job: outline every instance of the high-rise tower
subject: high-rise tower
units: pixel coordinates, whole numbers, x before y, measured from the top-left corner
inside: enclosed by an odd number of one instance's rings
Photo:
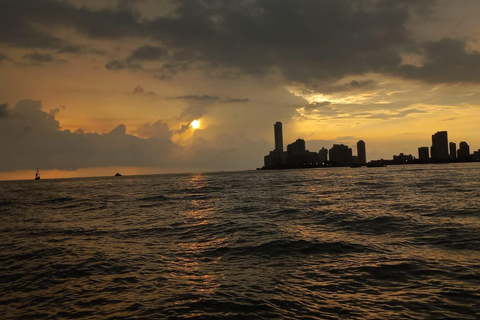
[[[449,156],[448,148],[449,150],[447,131],[440,131],[432,135],[431,160],[447,160]]]
[[[469,158],[470,158],[470,149],[468,144],[464,141],[462,141],[461,143],[460,141],[458,152],[458,159],[461,160],[465,160]]]
[[[359,140],[357,143],[357,152],[358,160],[359,164],[364,165],[366,164],[366,148],[365,143],[363,140]]]
[[[456,143],[452,142],[449,143],[450,152],[449,157],[450,155],[450,159],[455,160],[456,158]]]
[[[279,154],[283,153],[283,138],[282,123],[280,122],[276,122],[274,125],[275,146],[275,151],[278,155]]]

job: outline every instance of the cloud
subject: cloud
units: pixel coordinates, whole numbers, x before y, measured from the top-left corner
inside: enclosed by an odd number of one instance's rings
[[[132,90],[132,94],[138,94],[151,95],[155,95],[155,93],[153,91],[147,92],[145,90],[142,86],[138,85],[140,86],[135,87],[133,91]]]
[[[408,79],[422,80],[432,83],[450,83],[471,82],[476,83],[480,82],[480,52],[476,51],[470,52],[466,52],[466,45],[465,41],[448,38],[444,38],[440,40],[428,42],[424,44],[424,62],[422,66],[403,65],[392,73],[403,76]]]
[[[221,98],[217,96],[205,95],[185,95],[181,96],[177,96],[175,99],[187,100],[200,101],[219,101],[220,99]]]
[[[383,113],[371,114],[365,113],[367,119],[379,119],[386,120],[394,118],[402,118],[412,114],[426,113],[426,111],[413,108],[409,109],[408,109],[394,113]]]
[[[226,103],[246,103],[250,101],[248,98],[230,98],[228,96],[225,100]]]
[[[16,0],[0,4],[0,42],[11,46],[54,50],[63,53],[104,53],[100,50],[88,49],[60,37],[60,33],[50,32],[53,20],[57,29],[72,29],[84,36],[94,39],[121,40],[134,38],[154,42],[133,50],[129,56],[108,62],[105,67],[111,70],[142,69],[141,62],[158,61],[162,64],[155,77],[168,79],[185,70],[202,68],[211,74],[243,74],[266,77],[279,73],[287,82],[299,83],[314,88],[322,83],[319,88],[325,92],[347,91],[372,86],[371,82],[353,82],[343,85],[328,85],[346,76],[380,73],[437,83],[479,82],[480,53],[466,51],[466,41],[455,39],[442,39],[438,41],[417,42],[408,30],[408,22],[418,15],[426,19],[433,11],[436,1],[428,0],[391,1],[375,0],[352,1],[348,0],[282,0],[216,1],[182,0],[173,2],[171,13],[153,18],[143,17],[134,1],[123,0],[116,6],[97,9],[56,0]],[[422,66],[402,65],[402,56],[406,54],[424,52],[424,62]]]
[[[323,117],[335,117],[337,116],[341,113],[335,109],[331,106],[331,102],[327,101],[324,101],[320,102],[316,102],[308,104],[302,107],[305,115],[313,115]]]
[[[277,69],[287,80],[303,83],[319,80],[337,79],[350,74],[362,74],[370,72],[380,72],[401,64],[398,47],[408,47],[411,41],[405,27],[408,18],[421,6],[427,6],[424,1],[393,2],[379,1],[325,1],[317,0],[289,1],[263,0],[257,1],[223,2],[179,1],[174,15],[166,17],[159,17],[147,23],[145,27],[150,37],[166,43],[173,52],[181,53],[181,58],[171,55],[174,60],[193,63],[200,62],[210,67],[214,66],[237,69],[246,74],[265,76]]]
[[[133,133],[142,138],[162,138],[160,139],[170,140],[172,136],[172,133],[169,128],[168,124],[160,120],[153,123],[145,123],[140,127],[133,131]]]
[[[228,97],[224,99],[218,96],[208,95],[183,95],[173,98],[176,99],[183,100],[187,101],[187,105],[182,111],[179,117],[179,120],[188,122],[188,126],[192,120],[199,119],[204,115],[217,104],[222,103],[244,103],[249,102],[249,99],[233,98]],[[180,133],[185,131],[189,128],[188,127],[182,127],[178,132]]]
[[[5,60],[10,60],[10,59],[6,54],[0,53],[0,64]]]
[[[52,0],[16,0],[14,1],[4,1],[0,6],[0,43],[15,47],[29,48],[48,49],[64,53],[95,53],[87,50],[82,46],[74,44],[67,40],[55,35],[46,29],[51,26],[54,20],[56,30],[59,27],[71,28],[72,27],[79,31],[101,24],[109,25],[112,21],[102,20],[95,21],[95,17],[102,18],[112,17],[113,10],[92,11],[84,7],[77,7],[67,2]]]
[[[178,129],[174,130],[174,133],[179,134],[181,134],[187,131],[190,127],[190,123],[185,123],[181,125],[180,129]]]
[[[41,65],[44,63],[57,62],[66,62],[65,60],[57,59],[51,54],[49,53],[43,53],[33,52],[35,53],[26,54],[22,57],[25,59],[29,60],[32,64]]]
[[[0,163],[0,171],[32,170],[37,166],[44,170],[74,170],[79,168],[121,166],[202,168],[203,170],[246,169],[261,166],[264,153],[271,147],[265,140],[253,140],[246,138],[244,134],[235,134],[231,132],[216,132],[215,129],[196,130],[193,139],[188,147],[179,146],[171,141],[172,131],[163,120],[144,124],[132,132],[136,135],[127,134],[127,128],[122,123],[106,134],[86,133],[81,130],[74,132],[62,129],[55,117],[60,109],[54,109],[48,113],[43,111],[41,101],[21,100],[5,115],[7,104],[0,105],[0,143],[3,147],[2,152],[7,155]],[[210,141],[204,137],[215,132],[215,139]]]
[[[148,45],[146,45],[133,50],[132,54],[126,59],[127,63],[129,61],[151,61],[158,60],[163,57],[166,53],[165,49],[160,47],[155,47]]]
[[[374,81],[370,80],[359,81],[353,80],[350,82],[345,84],[337,85],[333,85],[322,87],[323,86],[316,87],[317,91],[326,94],[331,94],[341,92],[356,90],[361,90],[370,89],[374,88]]]
[[[173,158],[178,147],[164,135],[159,137],[153,133],[151,137],[143,139],[126,133],[125,125],[119,125],[108,134],[85,133],[81,131],[73,132],[66,130],[61,130],[59,123],[55,118],[56,112],[48,113],[41,111],[41,101],[23,100],[16,104],[14,108],[8,112],[11,116],[0,118],[0,143],[4,146],[2,152],[9,155],[0,164],[0,171],[7,171],[31,169],[38,165],[45,170],[49,169],[70,170],[88,167],[117,166],[160,166],[172,163]],[[158,125],[153,124],[151,128],[158,129]],[[2,104],[2,110],[6,108]]]
[[[185,95],[181,96],[178,96],[174,98],[177,99],[183,100],[204,101],[209,101],[213,102],[218,101],[222,101],[226,103],[246,103],[250,101],[248,98],[232,98],[228,97],[224,98],[224,99],[218,96],[206,95]]]
[[[113,60],[113,61],[108,62],[105,67],[110,70],[114,70],[115,71],[125,69],[126,67],[125,63],[121,61],[117,60]]]

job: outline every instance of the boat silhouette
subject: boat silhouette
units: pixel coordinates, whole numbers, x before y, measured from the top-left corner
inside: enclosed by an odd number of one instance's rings
[[[37,167],[35,176],[34,180],[40,180],[40,176],[38,167]]]

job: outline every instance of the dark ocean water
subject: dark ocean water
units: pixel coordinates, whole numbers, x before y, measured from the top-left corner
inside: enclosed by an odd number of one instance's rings
[[[480,319],[480,164],[463,164],[411,166],[394,166],[386,168],[344,168],[95,178],[9,182],[0,182],[0,319],[7,319],[390,319]]]

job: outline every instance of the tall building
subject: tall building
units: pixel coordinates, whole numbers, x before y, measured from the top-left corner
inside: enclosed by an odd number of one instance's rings
[[[319,156],[320,162],[321,164],[325,164],[328,160],[328,150],[325,148],[323,146],[321,150],[319,150]]]
[[[302,139],[297,139],[296,141],[288,145],[287,146],[287,153],[288,165],[291,167],[305,167],[305,166],[309,167],[318,166],[320,162],[318,153],[314,152],[309,152],[306,148],[305,141]]]
[[[283,153],[283,136],[282,123],[280,122],[276,122],[274,125],[275,145],[275,152],[279,154]]]
[[[282,168],[286,163],[286,152],[283,152],[283,141],[282,122],[275,122],[274,127],[275,149],[268,154],[264,158],[264,166],[267,168]]]
[[[432,135],[432,139],[431,156],[432,160],[447,160],[448,158],[448,138],[447,131],[440,131]]]
[[[449,145],[450,150],[450,154],[449,155],[452,160],[456,159],[456,143],[452,142],[450,142]]]
[[[419,146],[418,151],[419,160],[424,161],[428,161],[429,159],[429,148],[427,147],[420,147]]]
[[[458,152],[458,159],[463,160],[469,159],[470,157],[470,151],[469,146],[465,141],[461,141],[463,142],[460,142]]]
[[[359,140],[357,143],[357,149],[358,163],[362,165],[365,165],[367,161],[366,160],[366,148],[365,143],[363,140]]]
[[[335,165],[351,165],[352,163],[352,149],[345,145],[341,144],[334,144],[332,148],[329,151],[329,158],[331,163]]]
[[[305,154],[306,149],[305,145],[305,141],[302,139],[297,139],[296,141],[292,143],[287,146],[287,151],[289,156],[294,156],[301,155]]]

